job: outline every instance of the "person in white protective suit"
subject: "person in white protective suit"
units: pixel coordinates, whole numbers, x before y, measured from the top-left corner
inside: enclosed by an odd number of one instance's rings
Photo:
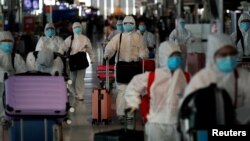
[[[43,48],[48,48],[52,50],[54,52],[61,53],[59,54],[64,54],[66,49],[65,43],[63,39],[61,37],[57,36],[56,35],[56,31],[54,26],[53,23],[47,23],[45,27],[44,32],[45,36],[41,37],[40,38],[36,46],[36,51],[40,51]]]
[[[9,73],[7,74],[12,75],[18,73],[23,73],[27,71],[26,65],[24,60],[23,59],[19,54],[13,53],[14,43],[14,39],[10,31],[0,31],[0,78],[0,89],[1,89],[0,93],[4,92],[3,91],[3,85],[4,77],[4,73]]]
[[[250,88],[249,86],[250,82],[250,74],[248,71],[241,68],[237,68],[237,51],[235,47],[234,43],[229,36],[224,34],[212,34],[208,36],[208,46],[206,63],[206,67],[197,73],[191,80],[185,91],[183,99],[193,92],[199,89],[207,87],[212,83],[216,83],[219,88],[224,88],[228,92],[232,99],[234,105],[237,103],[236,108],[237,118],[240,123],[244,124],[249,121],[249,115],[248,115],[250,108],[250,103],[249,99],[250,93],[249,94]],[[239,89],[238,90],[237,95],[239,96],[235,97],[235,89]],[[235,71],[239,72],[238,73],[238,80],[235,75]],[[236,88],[235,86],[236,80],[238,84]]]
[[[179,45],[181,49],[182,53],[183,61],[182,65],[182,69],[186,70],[185,69],[186,67],[187,53],[187,49],[188,45],[192,43],[193,41],[193,36],[191,32],[190,30],[189,32],[189,30],[185,28],[185,23],[184,19],[180,18],[178,21],[178,22],[175,29],[170,33],[169,38],[170,41],[173,41]]]
[[[91,61],[91,65],[94,61],[95,63],[95,57],[93,52],[91,43],[89,39],[84,35],[82,33],[82,27],[80,23],[79,22],[75,22],[72,26],[74,36],[73,40],[71,40],[71,36],[65,39],[65,43],[68,51],[70,47],[71,44],[71,50],[70,55],[73,55],[79,52],[86,52],[89,56]],[[75,71],[71,71],[70,73],[70,77],[72,81],[72,84],[70,88],[71,93],[73,93],[76,97],[78,100],[82,101],[85,99],[83,98],[85,89],[84,84],[84,79],[86,71],[86,69],[82,69],[82,70]],[[72,42],[72,45],[71,43]]]
[[[178,139],[176,125],[177,125],[178,107],[180,96],[183,92],[187,84],[184,72],[181,68],[181,62],[182,60],[180,47],[173,42],[166,41],[160,44],[159,51],[159,59],[160,68],[155,69],[155,77],[152,84],[150,88],[150,107],[148,117],[147,115],[148,120],[145,126],[145,130],[146,138],[150,141],[175,141]],[[131,114],[134,110],[139,108],[140,100],[140,95],[145,95],[144,91],[147,89],[149,78],[149,72],[135,76],[129,84],[126,90],[125,97],[127,103],[129,108],[131,108]]]
[[[118,20],[116,24],[116,30],[112,31],[109,35],[107,39],[109,41],[117,34],[123,32],[123,25],[122,20]]]
[[[38,52],[36,57],[35,58],[34,52],[30,52],[27,57],[26,62],[27,67],[28,71],[37,71],[46,73],[50,73],[52,75],[56,75],[56,71],[58,74],[58,75],[62,75],[63,69],[64,66],[62,61],[60,57],[55,55],[54,52],[49,49],[45,48],[42,49],[42,50]]]
[[[149,58],[154,58],[155,54],[155,47],[156,43],[155,41],[155,37],[151,32],[147,31],[146,26],[144,21],[142,21],[139,23],[138,30],[139,28],[138,32],[143,36],[144,45],[145,44],[149,51]]]
[[[236,47],[238,51],[238,55],[239,57],[246,56],[250,56],[250,25],[250,15],[246,13],[242,13],[238,21],[238,27],[239,29],[235,32],[231,34],[231,36],[233,40],[236,45]]]
[[[123,21],[123,26],[124,32],[113,37],[110,42],[109,42],[105,48],[104,58],[109,59],[115,54],[115,52],[119,50],[119,44],[120,46],[120,50],[118,54],[117,52],[116,55],[116,63],[119,61],[130,62],[134,61],[138,61],[141,59],[147,58],[148,56],[148,50],[145,45],[144,45],[142,36],[135,30],[135,21],[133,17],[131,16],[126,16]],[[126,107],[126,105],[124,97],[125,90],[127,86],[127,84],[116,83],[117,85],[117,91],[118,93],[116,101],[116,111],[118,118],[122,120],[125,114],[124,111]],[[119,54],[119,60],[117,60],[117,55]],[[120,36],[122,33],[121,40],[121,44],[120,41]]]

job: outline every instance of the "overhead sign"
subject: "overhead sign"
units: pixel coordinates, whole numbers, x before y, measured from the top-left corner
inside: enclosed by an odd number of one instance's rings
[[[39,8],[39,0],[23,0],[23,10],[26,11],[38,10]]]

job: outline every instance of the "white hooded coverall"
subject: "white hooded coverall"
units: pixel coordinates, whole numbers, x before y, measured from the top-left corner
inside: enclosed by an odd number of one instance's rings
[[[183,100],[190,94],[195,91],[199,89],[207,87],[212,83],[216,83],[219,88],[223,88],[229,93],[231,97],[233,102],[235,101],[235,83],[236,79],[234,73],[235,72],[229,73],[224,73],[220,72],[215,63],[214,57],[216,52],[220,49],[227,45],[235,46],[234,45],[234,44],[230,37],[230,36],[223,34],[213,34],[208,37],[208,46],[206,63],[206,67],[196,74],[191,80],[189,84],[185,90],[185,94]],[[249,119],[250,101],[249,102],[250,90],[250,86],[249,88],[250,80],[250,73],[246,70],[239,68],[237,68],[237,69],[239,76],[238,81],[238,85],[237,110],[236,108],[237,117],[238,121],[244,124],[245,123],[250,120]]]
[[[182,94],[187,84],[183,71],[179,68],[172,74],[168,67],[167,68],[166,63],[170,55],[175,52],[181,52],[180,47],[173,42],[168,42],[166,41],[161,44],[159,48],[160,68],[155,70],[155,77],[153,82],[150,88],[150,108],[148,116],[148,121],[145,127],[145,131],[148,141],[176,141],[178,137],[177,136],[177,132],[176,128],[178,111],[179,98],[179,94]],[[128,107],[133,107],[138,109],[140,102],[140,95],[145,95],[144,91],[145,91],[148,85],[149,72],[135,76],[131,81],[128,86],[126,90],[125,97]]]
[[[54,25],[52,24],[54,23],[47,23],[44,30],[44,34],[47,36],[40,37],[40,38],[36,46],[36,51],[40,51],[43,48],[48,48],[52,50],[53,52],[57,52],[63,54],[64,54],[64,53],[66,49],[66,47],[64,41],[61,37],[57,36],[52,36],[51,38],[46,35],[46,29],[50,28],[54,28],[55,29]]]
[[[244,56],[242,55],[249,56],[250,56],[250,34],[249,36],[250,32],[250,28],[246,31],[244,31],[244,30],[240,28],[241,22],[244,20],[249,20],[250,22],[250,15],[246,13],[245,13],[241,14],[241,15],[238,21],[238,25],[240,29],[240,31],[243,37],[244,48],[244,52],[243,53],[243,48],[241,42],[241,40],[239,40],[236,44],[237,36],[237,31],[231,34],[231,36],[233,40],[233,41],[236,45],[236,47],[238,51],[239,54],[237,55],[240,57]],[[239,32],[238,34],[240,34]]]
[[[92,62],[96,61],[94,59],[95,57],[93,52],[91,43],[90,41],[85,35],[81,34],[77,35],[78,34],[74,34],[74,38],[72,42],[71,50],[70,55],[73,55],[79,52],[85,52],[89,55],[91,62]],[[77,98],[82,99],[84,94],[85,87],[84,86],[84,80],[86,69],[82,69],[82,70],[75,71],[71,71],[70,73],[71,81],[72,79],[72,84],[70,89],[71,91]],[[71,41],[71,36],[70,36],[64,40],[67,47],[67,51],[70,47]],[[79,22],[75,22],[72,26],[73,30],[75,27],[79,27],[82,28],[81,24]]]
[[[2,95],[3,91],[4,73],[6,72],[10,75],[12,75],[18,73],[23,73],[27,71],[26,65],[24,60],[23,59],[19,54],[15,54],[14,59],[14,65],[13,67],[12,58],[12,54],[11,52],[7,54],[0,50],[0,84],[0,92]],[[4,40],[10,40],[14,45],[14,39],[11,33],[12,32],[6,31],[0,31],[0,43]]]
[[[131,62],[134,61],[139,61],[139,58],[147,58],[148,56],[148,50],[145,45],[144,45],[142,36],[137,32],[134,30],[130,32],[126,32],[122,33],[122,36],[121,43],[119,42],[120,40],[120,34],[118,34],[112,38],[105,48],[105,52],[104,57],[110,59],[115,53],[119,48],[119,43],[120,45],[119,61]],[[124,116],[124,111],[126,107],[126,105],[124,97],[125,90],[127,86],[127,84],[121,84],[117,83],[117,91],[118,93],[116,101],[116,112],[118,116]],[[127,22],[129,23],[133,23],[135,27],[135,21],[133,17],[131,16],[126,16],[123,21],[123,23]],[[117,58],[117,54],[116,57],[116,62],[118,61]]]
[[[63,66],[64,68],[63,63],[60,57],[56,57],[54,60],[54,51],[53,53],[50,49],[44,48],[42,50],[38,52],[37,58],[36,59],[33,53],[34,52],[30,52],[27,56],[26,63],[28,71],[38,71],[46,73],[50,73],[51,75],[55,75],[56,72],[58,72],[60,76],[61,74],[62,76]]]
[[[172,31],[169,36],[169,41],[172,41],[176,43],[180,46],[182,53],[183,60],[182,65],[182,69],[184,69],[185,71],[187,59],[187,48],[189,44],[191,44],[193,37],[192,33],[188,29],[180,27],[180,23],[185,21],[183,19],[179,19],[178,22],[177,28]]]

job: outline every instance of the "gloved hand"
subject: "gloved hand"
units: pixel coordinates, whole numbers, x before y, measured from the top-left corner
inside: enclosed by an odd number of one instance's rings
[[[127,108],[131,110],[127,113],[129,114],[133,115],[132,114],[138,109],[134,107],[131,107]]]

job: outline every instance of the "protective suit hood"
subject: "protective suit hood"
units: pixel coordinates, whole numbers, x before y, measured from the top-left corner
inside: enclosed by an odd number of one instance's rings
[[[49,28],[54,28],[55,30],[54,24],[52,23],[47,23],[44,29],[44,33],[46,36],[46,29]]]
[[[73,29],[76,27],[80,27],[82,31],[82,25],[78,22],[74,22],[72,26],[72,30]]]
[[[131,16],[126,16],[123,21],[123,25],[125,23],[133,23],[134,27],[135,25],[135,19]]]
[[[166,67],[166,63],[171,54],[175,52],[181,52],[180,47],[178,45],[171,41],[166,41],[162,43],[161,44],[159,48],[159,62],[160,68],[162,68]]]
[[[0,42],[4,40],[12,40],[10,41],[14,42],[14,39],[12,33],[9,31],[1,31],[0,34]]]
[[[241,23],[243,20],[247,20],[250,21],[250,15],[246,13],[242,13],[240,17],[239,16],[238,25],[239,27],[241,32],[244,33],[245,31],[240,28],[241,24]],[[248,29],[247,32],[250,32],[250,29]]]
[[[229,36],[225,34],[220,33],[216,33],[214,34],[210,34],[208,37],[208,45],[207,49],[208,47],[206,58],[206,67],[214,69],[216,68],[216,66],[214,58],[215,53],[220,49],[228,45],[233,46],[235,46],[230,36]]]

